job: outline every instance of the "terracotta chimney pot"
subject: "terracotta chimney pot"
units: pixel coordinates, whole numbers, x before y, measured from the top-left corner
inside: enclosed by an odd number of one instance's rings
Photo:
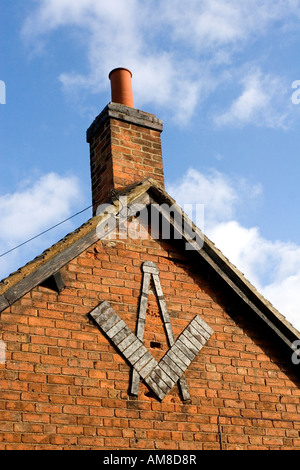
[[[132,75],[131,71],[125,68],[116,68],[110,72],[109,77],[111,84],[111,98],[112,102],[122,104],[134,108],[133,96],[132,89],[132,85],[131,81]]]

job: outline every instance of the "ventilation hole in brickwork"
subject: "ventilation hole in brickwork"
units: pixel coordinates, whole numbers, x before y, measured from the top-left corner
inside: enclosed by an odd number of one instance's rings
[[[162,349],[162,346],[160,342],[154,341],[150,341],[150,348]]]
[[[39,284],[40,287],[46,288],[54,291],[58,293],[59,293],[65,288],[65,284],[64,280],[60,271],[57,272],[50,276]]]

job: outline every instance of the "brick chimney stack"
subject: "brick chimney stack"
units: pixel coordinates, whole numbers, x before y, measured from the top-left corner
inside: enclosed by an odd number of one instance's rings
[[[164,187],[164,181],[161,144],[162,121],[158,119],[154,115],[135,109],[134,105],[131,82],[132,74],[128,69],[118,68],[109,73],[111,84],[111,101],[97,117],[87,131],[87,141],[90,145],[91,178],[92,182],[93,215],[95,215],[98,205],[109,201],[113,190],[121,190],[134,183],[142,181],[150,176]]]

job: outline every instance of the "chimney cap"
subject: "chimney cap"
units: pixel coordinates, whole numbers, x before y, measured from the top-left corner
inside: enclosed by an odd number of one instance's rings
[[[111,78],[111,76],[114,72],[119,71],[126,71],[130,73],[130,74],[132,78],[132,72],[127,68],[122,67],[118,67],[114,69],[109,73],[109,75],[108,76],[110,80]]]
[[[131,78],[132,78],[132,73],[128,68],[119,67],[112,70],[109,74],[109,78],[111,82],[111,94],[112,102],[118,103],[130,107],[134,108],[134,103],[133,98]]]

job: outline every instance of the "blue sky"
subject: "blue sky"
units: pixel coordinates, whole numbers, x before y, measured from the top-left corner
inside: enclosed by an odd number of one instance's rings
[[[6,85],[5,104],[0,104],[1,127],[0,134],[0,254],[91,205],[89,158],[89,148],[85,141],[85,130],[110,100],[109,71],[122,65],[132,70],[135,107],[155,114],[165,123],[162,139],[166,188],[179,204],[205,204],[205,232],[258,289],[300,330],[300,226],[299,215],[300,197],[299,178],[300,162],[299,141],[300,107],[297,81],[300,77],[299,53],[300,45],[300,0],[163,0],[110,0],[16,0],[9,2],[1,0],[1,45],[0,78]],[[21,266],[90,217],[91,209],[6,256],[0,256],[0,279]]]

